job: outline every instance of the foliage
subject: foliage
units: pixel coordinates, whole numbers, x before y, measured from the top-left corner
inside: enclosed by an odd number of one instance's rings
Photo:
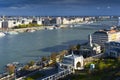
[[[30,77],[23,79],[26,80],[35,80]]]
[[[81,45],[79,44],[76,45],[77,50],[79,50]]]
[[[101,61],[98,65],[100,71],[101,70],[102,70],[106,68],[107,66],[105,63]]]
[[[22,28],[35,27],[39,27],[43,25],[33,24],[34,23],[30,23],[28,24],[21,24],[17,26],[13,27],[16,28]]]
[[[116,59],[99,59],[101,60],[96,60],[92,62],[89,62],[89,63],[85,65],[85,69],[81,71],[76,72],[78,71],[76,71],[74,75],[70,75],[63,79],[59,79],[62,80],[69,80],[67,79],[76,80],[116,80],[114,78],[118,76],[120,76],[120,70],[119,72],[120,68],[120,61]],[[89,67],[90,69],[90,64],[93,63],[95,64],[95,68],[92,72],[88,72],[90,71]]]
[[[23,70],[28,70],[29,69],[29,65],[25,65],[23,68]]]
[[[44,55],[41,59],[42,61],[46,61],[47,59],[46,55],[45,57]]]
[[[9,65],[7,68],[7,70],[9,73],[10,74],[14,73],[15,71],[15,66],[13,65]]]
[[[77,50],[76,46],[70,46],[69,50],[74,51],[72,50]]]
[[[56,53],[52,53],[50,57],[53,62],[56,62],[56,58],[58,54]]]
[[[30,61],[28,64],[30,66],[32,66],[36,63],[34,61]]]

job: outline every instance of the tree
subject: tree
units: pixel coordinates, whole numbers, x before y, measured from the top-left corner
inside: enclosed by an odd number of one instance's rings
[[[8,66],[7,65],[7,70],[9,73],[10,74],[14,73],[15,71],[15,65],[11,64]]]
[[[23,70],[28,70],[29,69],[29,65],[25,65],[23,68]]]
[[[44,55],[42,58],[42,61],[46,61],[47,59],[46,55],[45,57]]]
[[[36,63],[34,61],[30,61],[28,64],[30,66],[32,66]]]
[[[76,50],[76,46],[70,46],[70,48],[69,49],[73,51],[74,50]]]
[[[79,50],[81,45],[79,44],[78,43],[76,47],[77,49],[78,50]]]
[[[50,57],[53,62],[56,62],[56,56],[59,54],[55,53],[52,53]]]

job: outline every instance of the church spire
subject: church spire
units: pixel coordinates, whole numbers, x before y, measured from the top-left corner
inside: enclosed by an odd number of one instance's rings
[[[91,33],[89,36],[89,43],[90,47],[93,47],[92,38]]]

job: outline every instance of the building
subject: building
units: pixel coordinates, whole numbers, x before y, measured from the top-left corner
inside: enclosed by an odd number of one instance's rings
[[[59,70],[69,69],[74,70],[79,70],[83,69],[83,60],[84,60],[83,56],[74,55],[73,52],[72,54],[65,56],[64,55],[63,61],[59,63]]]
[[[8,22],[9,21],[3,21],[2,24],[2,28],[8,28],[9,27]]]
[[[92,42],[97,44],[103,47],[104,47],[104,43],[112,41],[119,41],[120,39],[120,31],[113,29],[109,30],[101,30],[97,31],[92,34]]]
[[[33,19],[32,22],[34,24],[42,25],[42,19],[40,18],[36,18],[38,19]]]
[[[94,53],[94,50],[96,54],[101,53],[101,46],[99,44],[95,43],[93,43],[91,33],[89,36],[89,45],[93,51]]]
[[[120,26],[120,17],[118,17],[118,26]]]
[[[2,28],[2,21],[0,21],[0,28]]]
[[[70,20],[66,18],[63,18],[63,24],[70,24]]]
[[[23,19],[22,22],[22,24],[26,24],[25,25],[30,23],[31,22],[26,19]]]
[[[62,23],[62,18],[61,17],[57,17],[56,19],[56,23],[57,25],[61,25]]]
[[[112,42],[109,42],[105,43],[105,55],[109,57],[114,57],[115,58],[120,57],[120,42],[110,41]]]
[[[17,21],[10,20],[8,21],[2,21],[1,28],[14,28],[12,27],[18,26],[18,25]]]

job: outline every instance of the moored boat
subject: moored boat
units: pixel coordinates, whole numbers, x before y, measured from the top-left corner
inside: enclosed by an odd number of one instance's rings
[[[6,35],[2,32],[0,32],[0,37],[4,37]]]
[[[6,32],[5,33],[5,34],[10,35],[18,34],[18,32],[14,31],[8,31]]]

